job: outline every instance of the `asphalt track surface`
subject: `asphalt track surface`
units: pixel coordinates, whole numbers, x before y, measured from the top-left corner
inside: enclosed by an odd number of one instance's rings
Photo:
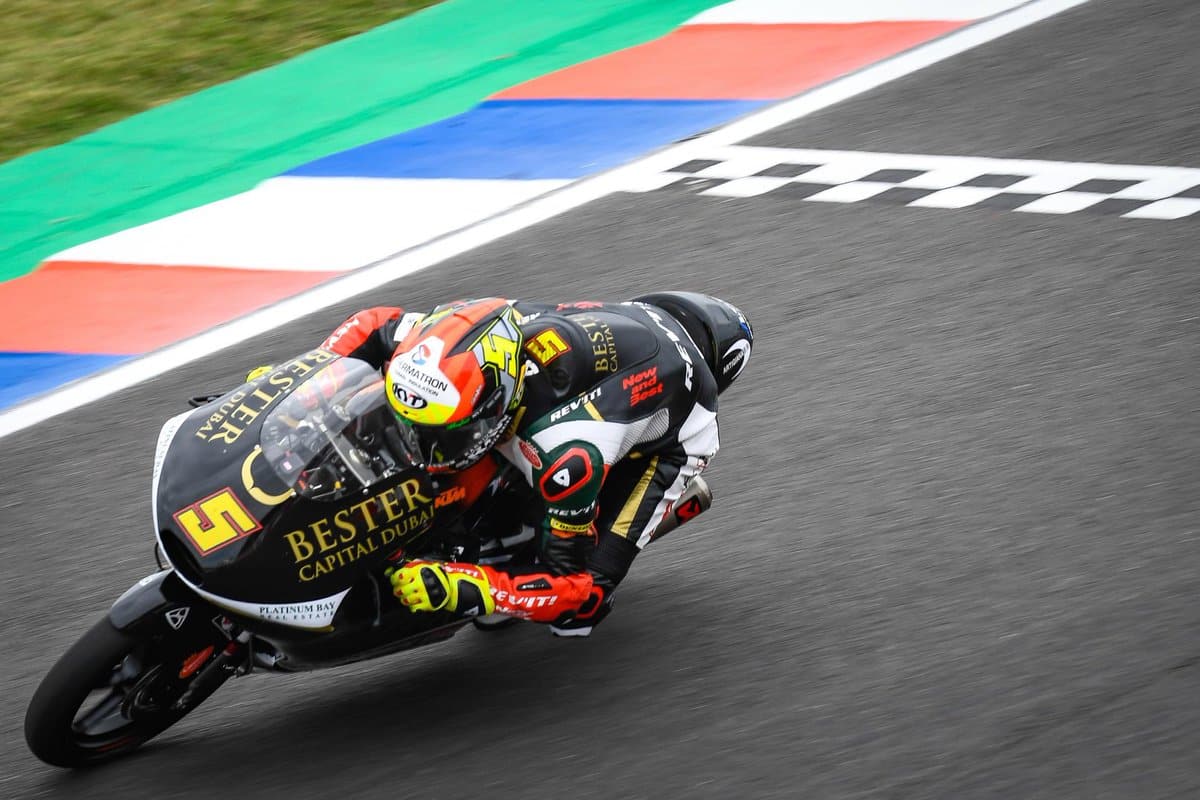
[[[0,797],[357,797],[1183,798],[1200,796],[1200,492],[1200,284],[1198,223],[791,201],[766,195],[738,200],[664,192],[612,196],[348,304],[3,441],[3,626]],[[282,358],[316,341],[354,306],[390,300],[422,308],[448,296],[501,292],[541,298],[618,298],[659,285],[720,293],[749,311],[760,338],[748,371],[722,400],[723,450],[710,471],[718,505],[639,558],[609,621],[588,641],[558,641],[531,625],[488,636],[471,630],[442,645],[331,672],[239,679],[138,755],[102,770],[70,775],[41,765],[26,752],[20,730],[25,704],[45,669],[121,590],[152,568],[147,492],[156,429],[190,394],[231,384],[246,366]],[[1189,0],[1097,1],[766,135],[757,144],[1200,166],[1200,82],[1194,37],[1200,13]]]

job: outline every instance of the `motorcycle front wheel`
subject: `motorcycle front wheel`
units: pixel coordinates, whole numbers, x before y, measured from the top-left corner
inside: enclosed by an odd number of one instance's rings
[[[25,738],[32,753],[46,763],[66,768],[93,765],[127,754],[175,723],[191,709],[174,708],[175,700],[185,691],[188,681],[179,678],[179,663],[165,663],[155,656],[152,643],[116,629],[106,616],[85,633],[59,660],[47,674],[32,697],[25,719]]]

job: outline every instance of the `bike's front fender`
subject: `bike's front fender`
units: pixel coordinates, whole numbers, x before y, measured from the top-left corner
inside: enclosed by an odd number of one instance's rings
[[[177,632],[186,623],[196,621],[190,617],[208,618],[220,612],[215,606],[199,596],[178,577],[174,570],[169,569],[156,572],[143,578],[131,587],[115,601],[108,614],[109,620],[116,629],[123,632],[160,627],[164,633]]]

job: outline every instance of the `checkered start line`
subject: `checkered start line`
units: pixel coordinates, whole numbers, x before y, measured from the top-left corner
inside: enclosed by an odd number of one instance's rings
[[[708,147],[693,153],[693,159],[664,170],[632,176],[625,192],[680,191],[725,198],[741,198],[767,194],[812,202],[849,203],[863,201],[894,203],[917,207],[954,209],[984,207],[1031,213],[1062,214],[1086,212],[1142,219],[1175,220],[1200,213],[1200,169],[1169,167],[822,150],[790,149],[730,145]]]

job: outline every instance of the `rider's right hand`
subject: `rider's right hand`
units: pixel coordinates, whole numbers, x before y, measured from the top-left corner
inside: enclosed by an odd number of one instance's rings
[[[412,561],[389,574],[394,594],[409,608],[416,611],[438,611],[447,604],[450,596],[450,585],[444,571],[436,564],[430,562]]]
[[[477,566],[468,564],[444,564],[437,562],[417,560],[408,563],[389,574],[394,594],[412,611],[436,611],[445,609],[454,613],[480,615],[491,613],[496,609],[486,576]]]

